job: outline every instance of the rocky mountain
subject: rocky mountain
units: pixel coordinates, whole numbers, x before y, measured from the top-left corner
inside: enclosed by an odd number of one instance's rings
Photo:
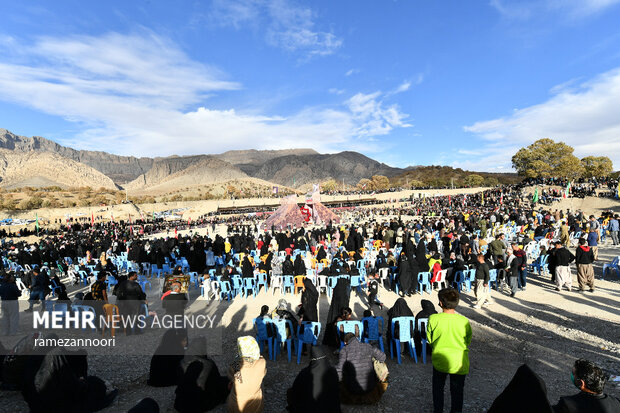
[[[115,182],[121,184],[133,180],[150,169],[155,159],[144,157],[139,158],[115,155],[106,152],[78,150],[63,146],[55,142],[45,138],[36,136],[32,137],[28,137],[16,135],[4,129],[0,129],[0,148],[16,151],[20,151],[27,152],[31,151],[56,153],[61,156],[89,166],[99,171],[110,178]]]
[[[177,188],[181,188],[248,177],[245,173],[229,163],[215,157],[209,156],[201,155],[192,157],[175,157],[159,159],[155,161],[152,168],[146,173],[141,175],[136,179],[124,186],[129,190],[141,190],[150,189],[161,191],[171,191]]]
[[[169,186],[185,182],[189,185],[204,184],[225,179],[245,178],[250,177],[289,186],[295,186],[322,181],[332,178],[350,184],[355,184],[362,178],[369,178],[373,175],[379,174],[391,177],[404,171],[378,162],[356,152],[344,152],[333,154],[320,154],[311,149],[261,150],[235,150],[216,155],[175,156],[161,158],[119,156],[105,152],[77,150],[61,145],[42,137],[27,137],[16,135],[4,129],[0,129],[0,147],[15,153],[52,153],[69,160],[91,167],[105,175],[117,184],[130,189],[144,189],[165,184]],[[40,184],[44,186],[47,181],[40,180]]]
[[[361,178],[369,178],[374,175],[384,175],[390,177],[403,171],[378,162],[359,153],[346,151],[334,154],[291,155],[278,157],[262,164],[252,163],[238,164],[238,168],[250,176],[274,182],[279,184],[297,187],[306,183],[325,181],[332,178],[340,182],[344,179],[345,183],[351,185],[357,184]]]
[[[218,158],[228,162],[234,165],[245,164],[261,164],[279,157],[291,155],[295,156],[312,155],[318,155],[319,153],[312,149],[286,149],[284,150],[234,150],[225,152],[221,154],[215,155]]]
[[[111,179],[100,172],[84,164],[62,157],[56,153],[31,151],[27,152],[13,151],[5,149],[0,149],[0,186],[11,188],[30,186],[34,187],[49,186],[72,187],[89,186],[97,189],[103,187],[107,189],[116,189],[116,185]]]

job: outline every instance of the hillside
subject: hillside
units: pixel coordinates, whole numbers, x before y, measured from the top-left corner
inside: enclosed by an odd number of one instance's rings
[[[0,148],[16,151],[20,151],[27,152],[31,151],[44,152],[51,152],[80,163],[90,166],[108,177],[117,183],[122,183],[129,182],[150,169],[154,159],[143,157],[139,158],[133,157],[114,155],[106,152],[77,150],[64,146],[43,137],[27,137],[16,135],[4,129],[0,129]]]
[[[115,185],[111,179],[100,172],[86,165],[60,156],[54,153],[33,151],[29,152],[17,152],[5,149],[0,149],[0,187],[11,188],[31,186],[33,187],[48,186],[73,187],[88,186],[95,188],[117,189]]]
[[[214,157],[201,155],[193,157],[177,157],[158,159],[150,170],[124,186],[129,190],[147,190],[157,192],[168,192],[183,187],[194,186],[219,182],[242,178],[247,178],[247,175],[233,165]]]
[[[397,168],[393,168],[369,158],[357,152],[342,152],[334,154],[290,155],[276,158],[262,164],[255,164],[249,163],[236,165],[243,171],[250,176],[274,182],[279,184],[297,187],[307,183],[314,183],[333,178],[340,182],[344,179],[345,183],[349,185],[357,184],[360,179],[377,175],[393,176],[402,171]]]
[[[234,165],[245,164],[261,164],[279,157],[291,155],[299,156],[308,155],[318,155],[318,152],[312,149],[287,149],[283,150],[238,150],[228,151],[218,155],[213,155],[216,157]]]

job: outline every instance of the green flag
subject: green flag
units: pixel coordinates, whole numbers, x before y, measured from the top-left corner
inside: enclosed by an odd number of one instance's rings
[[[40,227],[39,226],[38,213],[36,213],[36,219],[35,226],[37,233],[38,236],[39,229]]]
[[[538,202],[539,198],[538,191],[538,187],[537,189],[536,187],[535,192],[532,199],[532,203],[534,203],[534,204]]]

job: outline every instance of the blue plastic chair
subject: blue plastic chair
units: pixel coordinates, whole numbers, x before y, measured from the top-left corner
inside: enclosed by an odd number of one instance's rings
[[[220,300],[225,294],[228,301],[232,298],[233,294],[230,283],[229,281],[221,281],[220,284]]]
[[[465,277],[463,271],[457,271],[454,276],[454,281],[452,282],[452,286],[454,287],[460,292],[462,288],[463,283],[464,285]]]
[[[113,276],[114,275],[108,274],[106,279],[105,281],[107,285],[107,290],[109,291],[111,286],[114,286],[118,284],[118,280]]]
[[[422,272],[418,273],[418,293],[423,294],[424,290],[425,291],[429,294],[431,294],[432,288],[430,281],[432,276],[433,275],[429,272]]]
[[[327,293],[329,298],[331,298],[333,291],[337,283],[338,279],[338,277],[329,276],[327,279]]]
[[[186,274],[190,276],[190,285],[193,284],[197,289],[199,286],[199,277],[197,272],[189,272]]]
[[[276,332],[277,336],[275,337],[273,342],[274,352],[274,361],[277,357],[277,354],[281,352],[282,345],[286,343],[288,355],[288,362],[291,363],[291,355],[293,343],[293,339],[292,335],[294,334],[292,322],[289,320],[281,319],[279,320],[272,320],[272,324],[276,327]],[[287,325],[291,335],[289,338],[287,331]]]
[[[489,270],[489,288],[492,288],[493,284],[495,284],[495,289],[499,288],[498,287],[497,276],[497,271],[496,269],[493,269]]]
[[[392,341],[390,344],[390,349],[391,359],[394,355],[392,350],[396,350],[398,364],[401,364],[401,343],[405,343],[409,345],[410,354],[414,359],[417,364],[417,355],[415,351],[415,346],[413,336],[413,330],[411,326],[415,323],[415,317],[408,316],[406,317],[397,317],[392,320],[391,330],[392,336]],[[395,326],[398,322],[399,329],[397,337],[395,334]]]
[[[281,289],[283,294],[286,294],[286,288],[290,288],[291,295],[292,294],[294,294],[294,277],[291,275],[283,275],[282,278],[282,287]]]
[[[150,281],[146,279],[145,279],[138,281],[138,282],[144,292],[146,292],[146,286],[148,283],[149,289],[150,290],[152,290],[152,285]]]
[[[362,278],[361,276],[357,276],[353,275],[355,276],[351,276],[351,285],[350,283],[351,288],[355,288],[357,291],[359,296],[360,295],[362,294]]]
[[[260,287],[263,286],[266,293],[268,291],[267,274],[263,272],[259,272],[257,276],[257,280],[256,285],[257,290],[260,291]]]
[[[606,274],[608,270],[611,271],[616,271],[620,277],[620,256],[616,256],[611,262],[612,263],[607,263],[603,264],[602,276],[603,278]]]
[[[235,296],[239,294],[242,294],[243,288],[243,283],[242,279],[239,275],[235,275],[231,277],[232,283],[232,290],[233,296]]]
[[[254,298],[257,294],[256,281],[254,278],[243,278],[243,294],[247,299],[249,291],[252,291]]]
[[[77,272],[80,276],[80,279],[83,285],[86,286],[88,285],[88,275],[85,270],[81,270]]]
[[[256,339],[259,345],[261,354],[263,351],[265,342],[267,343],[268,349],[269,359],[273,361],[273,338],[268,336],[268,329],[267,325],[271,323],[271,319],[259,317],[252,320],[256,330]]]
[[[475,269],[469,269],[471,270],[467,270],[464,272],[465,276],[465,281],[466,291],[470,291],[472,288],[472,284],[475,280]]]
[[[303,344],[308,344],[313,346],[317,345],[317,341],[321,331],[321,324],[317,322],[303,322],[298,325],[297,338],[297,364],[300,364]]]
[[[382,333],[384,326],[384,321],[383,317],[378,316],[376,317],[366,317],[362,319],[362,321],[364,328],[363,342],[368,343],[371,341],[377,341],[382,352],[384,352],[384,347]],[[379,320],[382,323],[379,327]]]
[[[419,318],[418,321],[417,325],[417,329],[420,334],[421,341],[422,347],[422,353],[423,363],[426,364],[426,349],[427,345],[426,330],[428,323],[428,318]]]
[[[337,331],[339,338],[340,344],[340,348],[344,347],[344,335],[347,333],[353,333],[361,342],[362,340],[364,327],[362,321],[357,321],[350,320],[346,321],[340,321],[336,323]],[[355,332],[357,327],[357,333]]]
[[[56,283],[57,282],[53,279],[51,280],[50,281],[50,286],[52,295],[55,296],[57,295],[56,290],[61,291],[62,289],[62,287]]]

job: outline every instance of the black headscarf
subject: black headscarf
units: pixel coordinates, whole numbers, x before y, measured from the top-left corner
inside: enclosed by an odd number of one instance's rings
[[[327,257],[327,255],[323,246],[321,245],[319,248],[319,249],[316,256],[317,261],[319,262]]]
[[[387,337],[390,341],[392,336],[391,331],[392,320],[397,317],[414,316],[412,311],[407,304],[403,297],[397,299],[393,307],[388,310],[388,316]],[[398,324],[395,327],[395,332],[398,332]]]
[[[494,401],[488,413],[516,413],[527,412],[548,413],[552,412],[547,396],[546,386],[543,380],[527,365],[523,363],[518,369],[511,381],[500,395]]]
[[[323,344],[333,347],[337,347],[340,345],[337,333],[336,322],[341,312],[342,308],[349,307],[350,295],[350,291],[349,287],[350,283],[346,278],[339,278],[335,287],[334,288],[332,298],[327,317],[327,323],[323,340]]]
[[[242,270],[242,277],[246,278],[250,278],[253,277],[253,269],[252,265],[249,260],[248,256],[247,255],[243,257]]]
[[[309,366],[301,370],[295,380],[291,389],[292,399],[291,397],[289,408],[291,413],[312,413],[316,412],[331,413],[341,413],[338,385],[338,376],[335,368],[331,366],[324,350],[319,346],[311,347],[311,360]]]
[[[301,254],[300,254],[295,258],[294,265],[294,269],[295,275],[306,275],[306,269],[305,264],[301,256]]]
[[[187,337],[187,331],[183,329],[172,329],[165,332],[163,336],[160,344],[157,348],[151,360],[149,378],[146,384],[156,387],[165,387],[177,384],[177,376],[179,364],[184,358],[184,351],[183,342]]]
[[[225,402],[229,392],[228,387],[229,380],[220,376],[219,371],[214,361],[208,358],[206,354],[206,340],[203,336],[198,338],[193,339],[180,365],[180,371],[179,384],[175,392],[176,396],[174,406],[179,412],[184,413],[208,411]]]
[[[412,291],[411,289],[412,287],[414,275],[410,266],[410,262],[405,254],[401,254],[400,258],[399,267],[399,281],[401,289],[403,293],[411,293]]]
[[[307,321],[318,322],[318,313],[317,306],[319,294],[311,280],[305,277],[304,281],[304,285],[305,289],[302,293],[301,302],[302,305],[299,316],[303,316],[303,321]]]

